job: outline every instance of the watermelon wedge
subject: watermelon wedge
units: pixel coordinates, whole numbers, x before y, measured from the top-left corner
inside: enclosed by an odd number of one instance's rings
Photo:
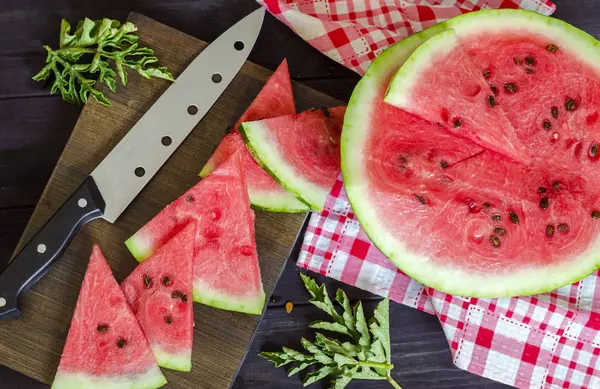
[[[520,51],[535,49],[526,40],[519,49],[520,40],[543,36],[539,29],[559,26],[564,33],[569,33],[573,42],[569,47],[582,47],[585,34],[578,34],[564,23],[523,11],[474,12],[433,27],[403,40],[385,51],[376,58],[353,92],[346,114],[341,142],[341,162],[346,192],[356,215],[366,233],[377,247],[404,272],[424,284],[454,295],[484,297],[527,295],[544,292],[572,283],[588,275],[600,267],[600,198],[595,180],[591,180],[573,162],[541,165],[541,159],[527,167],[497,153],[491,152],[430,122],[383,102],[386,92],[397,70],[418,46],[450,27],[455,28],[463,44],[461,32],[474,33],[482,50],[497,40],[487,36],[489,30],[499,32]],[[499,45],[494,51],[501,60],[492,64],[498,71],[503,62],[502,54],[516,48]],[[535,101],[530,101],[532,112],[545,110]],[[525,136],[518,147],[531,147]],[[516,125],[518,136],[523,136],[522,128]],[[559,41],[567,48],[566,36]],[[558,96],[562,93],[547,87]],[[497,145],[498,152],[508,154]],[[523,20],[537,21],[531,25]],[[553,150],[560,154],[560,147]]]
[[[287,61],[284,59],[252,103],[235,124],[233,131],[225,136],[200,173],[200,177],[206,177],[217,167],[229,158],[236,152],[241,150],[249,196],[252,204],[259,208],[271,211],[282,212],[304,212],[308,210],[308,206],[289,193],[256,163],[245,147],[244,142],[237,129],[242,122],[258,120],[295,113],[295,105]]]
[[[99,247],[95,245],[93,249],[77,302],[69,331],[52,389],[96,388],[127,389],[153,389],[164,385],[166,381],[157,364],[146,338],[115,279]]]
[[[321,210],[340,170],[339,159],[339,140],[341,127],[325,116],[322,110],[311,110],[299,114],[283,116],[259,121],[242,123],[240,131],[250,151],[257,161],[285,188],[308,204],[314,210]]]
[[[197,225],[191,221],[187,226],[136,268],[121,284],[127,302],[131,307],[150,345],[159,366],[182,371],[191,371],[191,364],[194,320],[192,302],[194,245]]]
[[[261,315],[266,295],[263,290],[255,240],[254,221],[254,214],[250,207],[246,186],[243,174],[242,152],[238,151],[209,175],[169,205],[125,242],[132,254],[140,262],[148,258],[173,237],[191,221],[195,221],[197,226],[195,238],[193,292],[193,300],[217,308]]]
[[[496,100],[497,88],[491,89],[461,46],[454,30],[449,29],[434,36],[419,46],[402,65],[391,82],[384,101],[433,122],[441,123],[457,135],[467,138],[491,150],[499,152],[525,164],[531,163],[531,159],[519,139],[514,129]],[[441,67],[447,71],[440,71]]]

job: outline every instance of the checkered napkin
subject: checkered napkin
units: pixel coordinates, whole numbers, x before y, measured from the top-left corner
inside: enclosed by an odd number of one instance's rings
[[[585,389],[600,388],[600,276],[598,272],[581,281],[546,294],[528,297],[493,299],[464,298],[443,293],[424,286],[399,271],[370,241],[358,223],[347,199],[340,175],[327,200],[323,212],[312,214],[297,265],[438,316],[450,346],[454,363],[462,369],[520,388],[560,388]],[[486,8],[524,8],[546,14],[554,12],[554,4],[544,0],[433,0],[427,1],[357,0],[258,0],[273,14],[316,48],[333,59],[362,75],[371,61],[387,46],[417,31],[460,13]]]

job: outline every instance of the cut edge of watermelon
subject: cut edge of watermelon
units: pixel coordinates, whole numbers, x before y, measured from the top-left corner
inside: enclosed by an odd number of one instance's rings
[[[449,267],[445,268],[430,263],[428,259],[409,252],[403,242],[399,241],[382,228],[378,216],[373,210],[365,180],[364,155],[355,151],[365,142],[367,125],[365,121],[369,116],[370,103],[376,95],[384,79],[393,76],[399,65],[403,63],[417,47],[431,37],[448,28],[443,22],[402,40],[384,51],[375,59],[353,92],[348,105],[341,142],[341,155],[342,173],[348,198],[357,218],[367,235],[380,251],[405,273],[421,283],[450,294],[477,297],[505,297],[519,295],[529,295],[546,292],[577,281],[592,273],[600,267],[600,238],[596,240],[577,262],[570,261],[543,268],[527,268],[511,274],[485,275],[475,275],[468,271]],[[533,288],[529,286],[534,279],[539,280]]]
[[[235,296],[218,291],[211,290],[211,288],[197,279],[194,279],[193,290],[193,301],[216,308],[225,310],[238,312],[259,315],[263,313],[266,297],[262,286],[258,295],[246,298]]]
[[[310,182],[304,179],[291,168],[276,147],[272,147],[272,143],[269,139],[269,132],[265,125],[260,121],[242,123],[238,128],[246,144],[248,149],[259,165],[267,172],[285,189],[294,195],[300,200],[308,205],[312,210],[321,211],[329,192],[321,187]]]
[[[128,375],[118,376],[100,376],[89,374],[70,372],[58,371],[51,389],[78,389],[82,388],[91,389],[103,389],[107,388],[116,389],[152,389],[160,387],[168,383],[157,364],[149,369],[146,373],[138,375],[134,377]]]
[[[248,190],[250,201],[255,208],[267,211],[274,212],[297,213],[301,213],[309,211],[310,207],[301,200],[294,196],[290,196],[290,192],[284,192],[281,194],[275,194],[271,192],[257,190],[249,187]]]
[[[170,369],[175,370],[186,372],[191,371],[192,365],[191,358],[192,360],[192,350],[190,349],[184,352],[176,353],[170,353],[163,350],[160,346],[155,344],[151,344],[151,348],[159,366]]]
[[[141,263],[153,253],[147,242],[143,242],[142,238],[134,234],[129,238],[125,241],[125,245],[137,261]]]

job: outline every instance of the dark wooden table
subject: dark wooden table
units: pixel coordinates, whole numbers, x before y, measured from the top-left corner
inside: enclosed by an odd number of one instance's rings
[[[30,77],[42,67],[45,56],[42,44],[56,45],[61,17],[74,22],[86,16],[95,19],[105,17],[124,20],[130,11],[137,11],[206,41],[211,41],[258,5],[251,0],[210,1],[206,0],[88,0],[84,1],[58,0],[2,0],[0,7],[0,267],[9,258],[78,117],[79,108],[63,102],[60,97],[50,96],[41,83],[32,82]],[[452,365],[451,355],[440,325],[435,317],[397,304],[391,304],[391,324],[394,376],[407,389],[462,388],[495,389],[508,387],[460,370]],[[298,347],[300,336],[311,336],[306,327],[309,322],[322,317],[319,311],[308,303],[308,297],[301,286],[293,254],[289,261],[235,383],[233,388],[301,388],[299,378],[288,378],[285,369],[273,369],[270,363],[255,356],[261,350],[275,350],[283,346]],[[320,54],[271,16],[267,16],[259,39],[249,60],[273,70],[284,57],[288,58],[292,78],[347,102],[358,76]],[[556,0],[557,16],[600,38],[600,0]],[[5,389],[48,388],[0,366],[0,388]],[[366,300],[371,310],[378,298],[368,293],[345,286],[350,298]],[[387,383],[357,381],[348,387],[390,387]],[[295,304],[291,314],[285,312],[284,303],[289,300]],[[332,280],[326,280],[331,292],[341,285]]]

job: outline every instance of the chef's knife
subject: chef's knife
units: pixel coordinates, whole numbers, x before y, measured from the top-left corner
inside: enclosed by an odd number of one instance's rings
[[[264,16],[264,9],[260,8],[234,25],[202,51],[95,169],[91,174],[10,263],[0,275],[0,320],[20,315],[19,300],[33,284],[46,274],[84,224],[96,218],[103,218],[113,223],[138,194],[212,106],[235,76],[247,58],[259,34]]]

